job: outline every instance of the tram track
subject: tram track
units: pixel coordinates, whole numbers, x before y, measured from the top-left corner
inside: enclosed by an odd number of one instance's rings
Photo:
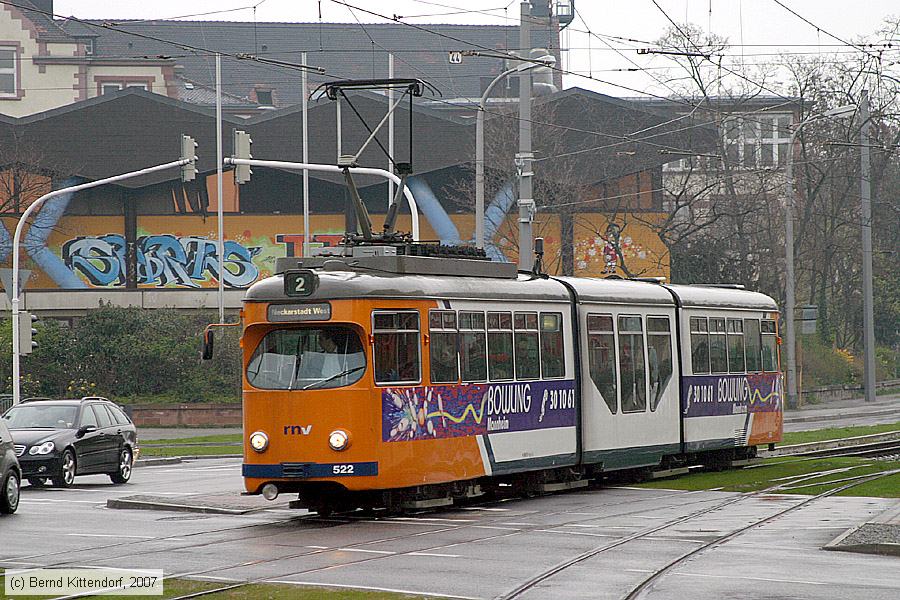
[[[798,477],[789,483],[784,483],[738,497],[725,502],[718,506],[708,508],[626,537],[606,545],[600,546],[571,559],[564,561],[524,582],[509,592],[498,596],[493,600],[514,600],[560,573],[573,566],[626,543],[647,537],[657,532],[742,501],[759,496],[789,489],[793,485],[821,477],[822,472]],[[898,473],[900,469],[896,469],[852,478],[853,481],[805,499],[798,503],[742,527],[690,551],[663,566],[644,579],[624,597],[624,600],[636,600],[657,581],[668,572],[689,559],[738,537],[744,533],[812,503],[863,483]]]
[[[817,495],[809,497],[801,502],[762,519],[740,528],[728,534],[694,549],[670,562],[652,573],[631,590],[624,600],[638,600],[646,595],[651,590],[653,585],[677,567],[702,554],[734,539],[753,529],[773,521],[789,513],[800,509],[816,501],[836,494],[861,484],[894,474],[900,473],[900,468],[860,477],[842,486],[828,490]]]

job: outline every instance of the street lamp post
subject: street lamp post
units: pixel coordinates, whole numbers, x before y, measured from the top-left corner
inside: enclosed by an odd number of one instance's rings
[[[484,180],[484,117],[487,101],[495,86],[507,77],[515,73],[519,73],[543,66],[552,66],[555,62],[555,58],[551,54],[536,59],[532,62],[522,63],[501,73],[488,85],[480,99],[476,120],[476,176],[475,241],[478,248],[484,248],[485,185]]]
[[[793,176],[793,157],[795,140],[802,127],[811,122],[826,118],[844,116],[854,113],[856,109],[856,105],[848,105],[832,109],[823,113],[810,116],[803,120],[794,128],[789,141],[785,171],[786,183],[785,218],[785,234],[786,238],[785,255],[786,265],[785,294],[785,333],[787,349],[787,406],[794,409],[797,405],[796,352],[795,327],[795,284],[794,261],[794,200],[795,194]]]

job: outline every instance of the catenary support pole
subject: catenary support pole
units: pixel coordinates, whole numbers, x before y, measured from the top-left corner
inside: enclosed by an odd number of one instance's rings
[[[223,138],[221,60],[221,55],[217,53],[215,57],[216,92],[216,136],[217,158],[217,250],[219,266],[218,287],[218,292],[217,296],[218,304],[219,323],[225,323],[224,281],[225,275],[224,228],[223,187]]]
[[[309,163],[308,150],[308,72],[303,68],[301,78],[302,112],[302,155],[303,163]],[[310,254],[310,235],[311,237],[309,206],[309,173],[308,169],[303,169],[303,209],[304,231],[304,238],[302,250],[302,255],[307,258]],[[301,63],[306,65],[307,59],[307,52],[301,52]]]
[[[531,71],[523,70],[519,75],[519,150],[516,159],[519,183],[518,205],[519,211],[519,249],[518,266],[520,270],[530,271],[533,265],[533,223],[535,208],[533,195],[531,107],[532,85]],[[528,0],[521,2],[519,55],[526,59],[530,57],[531,41],[530,33],[531,5]]]
[[[793,130],[788,146],[785,173],[786,186],[785,195],[785,304],[784,318],[786,361],[786,380],[787,388],[786,403],[788,408],[797,408],[796,353],[795,322],[795,285],[794,262],[794,204],[793,159],[796,137],[800,130],[799,126]]]
[[[20,381],[20,349],[19,330],[20,298],[19,274],[20,270],[19,250],[23,228],[28,219],[48,200],[63,194],[73,193],[169,169],[178,168],[192,161],[183,159],[132,172],[78,185],[52,191],[39,198],[29,205],[18,220],[13,237],[12,254],[12,275],[11,290],[13,351],[12,356],[12,371],[13,405],[18,404],[21,398]]]
[[[869,133],[869,124],[870,110],[868,90],[863,90],[860,103],[861,194],[861,227],[862,261],[864,365],[864,396],[866,402],[874,402],[876,398],[875,391],[875,347],[874,324],[873,289],[871,191]]]
[[[392,87],[387,87],[388,106],[390,111],[388,119],[388,150],[389,154],[387,170],[393,171],[393,165],[392,160],[394,156],[394,111],[389,108],[393,105],[394,91]],[[394,196],[393,180],[388,180],[387,185],[387,194],[388,208],[392,204]],[[394,54],[388,53],[388,79],[394,79]]]

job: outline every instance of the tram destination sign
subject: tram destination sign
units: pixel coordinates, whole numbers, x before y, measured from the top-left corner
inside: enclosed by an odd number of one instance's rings
[[[318,277],[316,273],[308,269],[301,269],[299,270],[290,270],[285,272],[283,277],[284,283],[284,291],[286,296],[310,296],[315,290],[318,283]]]
[[[282,304],[270,305],[267,312],[269,322],[323,321],[331,320],[331,307],[329,303],[312,303],[310,304]]]

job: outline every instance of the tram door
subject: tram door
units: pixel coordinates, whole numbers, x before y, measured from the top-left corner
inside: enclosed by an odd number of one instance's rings
[[[649,307],[638,309],[634,307],[599,305],[582,305],[580,314],[582,343],[582,391],[585,462],[602,462],[604,469],[610,470],[657,464],[663,455],[677,452],[679,447],[678,392],[675,353],[675,309]]]

